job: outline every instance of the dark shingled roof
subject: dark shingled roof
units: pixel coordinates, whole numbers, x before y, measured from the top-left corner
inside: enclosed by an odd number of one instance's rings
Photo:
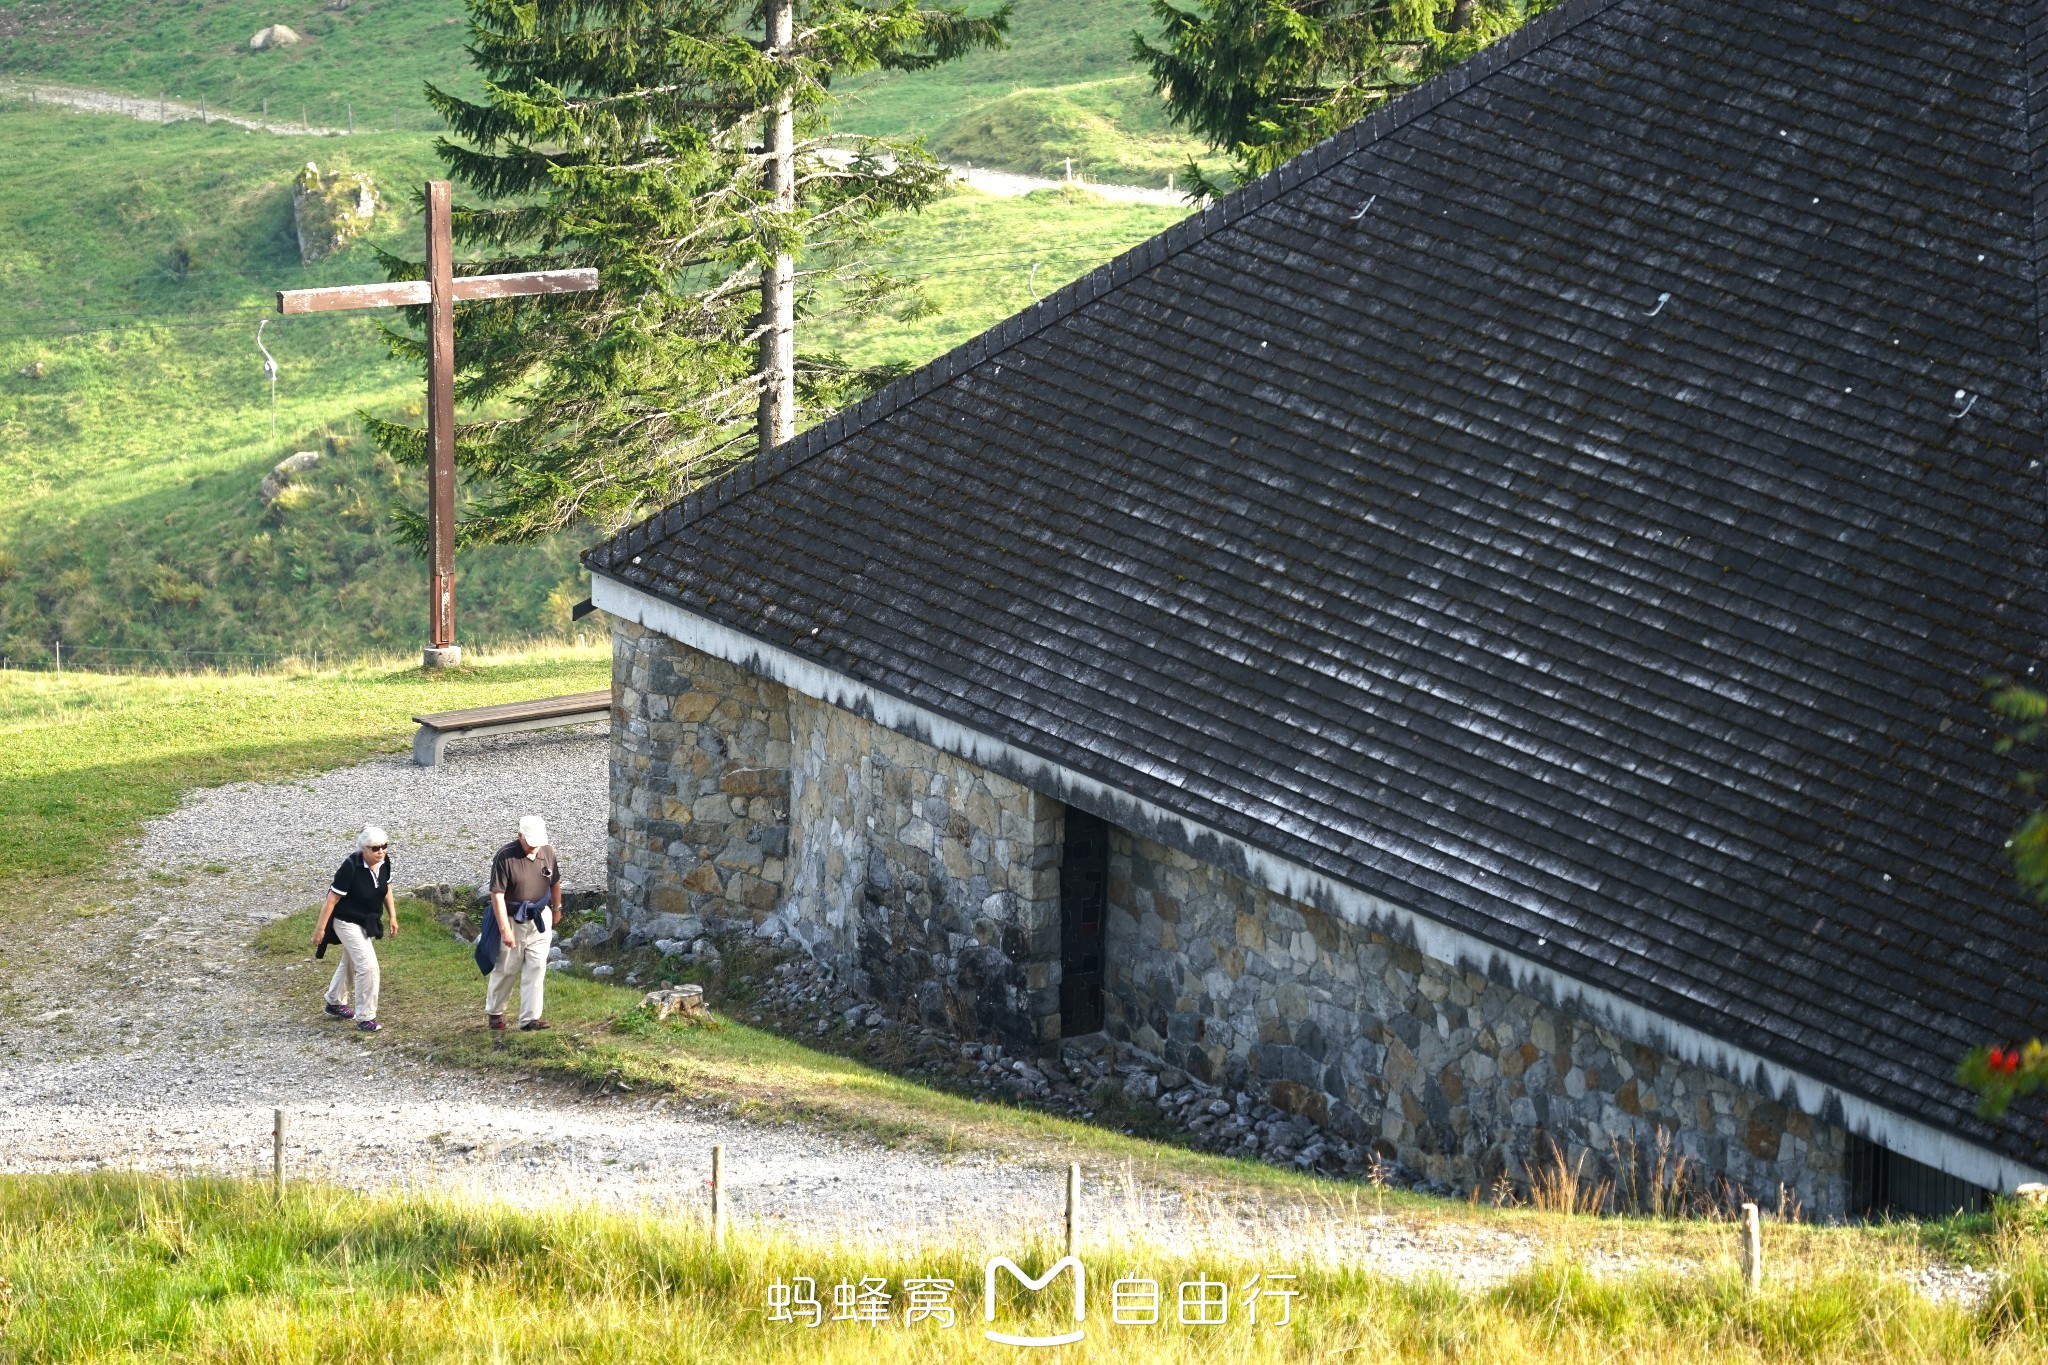
[[[1982,679],[2038,659],[2043,621],[2039,225],[2043,202],[2042,3],[1574,0],[1510,39],[863,403],[591,553],[593,569],[1865,1097],[2028,1161],[2038,1150],[2020,1122],[1980,1123],[1951,1073],[1968,1047],[2048,1026],[2038,915],[2014,889],[2000,847],[2020,808],[1989,742]]]

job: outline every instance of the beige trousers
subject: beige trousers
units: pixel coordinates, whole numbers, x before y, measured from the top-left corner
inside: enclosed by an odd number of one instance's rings
[[[512,948],[501,944],[496,966],[487,979],[486,1012],[493,1015],[505,1014],[516,983],[519,996],[519,1022],[523,1024],[543,1017],[543,1000],[549,950],[553,943],[552,910],[547,910],[539,922],[513,922],[512,927],[516,943]],[[495,926],[495,913],[487,912],[489,923]]]
[[[340,942],[341,960],[336,968],[325,997],[328,1003],[338,1007],[355,1004],[355,1017],[359,1023],[376,1019],[380,987],[380,968],[373,942],[361,927],[351,922],[335,920],[329,925]]]

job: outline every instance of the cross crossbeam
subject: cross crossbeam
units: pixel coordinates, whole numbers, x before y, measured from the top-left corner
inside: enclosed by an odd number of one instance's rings
[[[431,302],[431,284],[425,280],[284,291],[277,291],[278,311],[286,316],[379,307],[419,306]],[[454,278],[451,291],[456,302],[580,291],[597,288],[598,272],[591,268]]]
[[[458,302],[582,291],[599,287],[596,269],[574,269],[454,278],[452,271],[452,241],[449,181],[430,181],[426,183],[427,280],[278,291],[277,307],[280,314],[295,315],[373,308],[429,305],[427,430],[429,451],[430,640],[422,661],[427,668],[459,663],[454,631],[454,530],[455,522],[453,305]]]

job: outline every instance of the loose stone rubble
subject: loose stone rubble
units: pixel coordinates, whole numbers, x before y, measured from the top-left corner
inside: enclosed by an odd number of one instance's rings
[[[813,960],[797,956],[775,963],[759,996],[732,1011],[747,1022],[778,1023],[797,1036],[901,1054],[911,1075],[1082,1119],[1113,1121],[1128,1131],[1178,1139],[1200,1149],[1300,1170],[1372,1178],[1378,1183],[1440,1194],[1452,1193],[1450,1186],[1425,1180],[1397,1163],[1321,1130],[1304,1116],[1287,1114],[1243,1091],[1229,1091],[1194,1080],[1185,1072],[1099,1034],[1063,1041],[1056,1056],[1027,1056],[996,1042],[963,1042],[932,1027],[891,1016],[873,1002],[858,998]]]

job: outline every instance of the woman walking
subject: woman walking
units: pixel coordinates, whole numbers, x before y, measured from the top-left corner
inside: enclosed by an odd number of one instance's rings
[[[389,932],[394,939],[399,933],[386,833],[372,824],[359,834],[357,851],[347,857],[338,869],[314,928],[313,939],[317,955],[328,945],[338,945],[343,953],[326,993],[325,1013],[336,1018],[355,1020],[358,1029],[367,1033],[381,1030],[376,1018],[381,975],[372,939],[384,936],[384,914],[389,911]]]

